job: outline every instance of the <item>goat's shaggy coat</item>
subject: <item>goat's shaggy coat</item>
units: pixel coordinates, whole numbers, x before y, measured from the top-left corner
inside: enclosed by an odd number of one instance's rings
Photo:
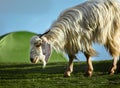
[[[56,20],[48,31],[41,36],[40,35],[40,39],[44,40],[53,47],[57,50],[63,51],[68,54],[68,55],[70,59],[68,68],[65,74],[69,77],[71,72],[72,72],[72,62],[74,57],[75,59],[75,54],[79,52],[80,51],[84,53],[87,59],[88,65],[88,72],[91,76],[91,74],[93,70],[92,63],[90,59],[90,57],[96,55],[96,53],[94,49],[92,47],[92,43],[98,43],[104,45],[108,50],[113,58],[113,62],[111,70],[111,73],[114,73],[114,71],[116,68],[116,66],[117,60],[120,54],[120,2],[117,0],[89,0],[84,3],[68,9],[62,13],[60,15],[57,20]]]
[[[120,3],[116,0],[91,0],[84,3],[69,9],[62,13],[59,17],[53,24],[50,29],[46,34],[43,34],[43,36],[47,38],[48,42],[56,49],[64,51],[68,54],[75,54],[79,51],[85,52],[91,55],[92,56],[96,54],[93,48],[92,47],[92,42],[96,42],[100,44],[103,44],[109,51],[111,55],[119,55],[120,53]]]

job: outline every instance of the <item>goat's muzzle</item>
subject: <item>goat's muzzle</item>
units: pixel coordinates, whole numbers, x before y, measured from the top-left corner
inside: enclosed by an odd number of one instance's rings
[[[40,60],[36,57],[37,58],[30,58],[30,61],[35,64]]]

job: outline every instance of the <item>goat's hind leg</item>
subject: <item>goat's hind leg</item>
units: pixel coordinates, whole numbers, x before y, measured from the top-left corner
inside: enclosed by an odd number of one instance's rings
[[[117,64],[119,56],[113,56],[113,60],[112,65],[110,69],[109,74],[113,75],[115,72],[117,68]]]
[[[112,66],[109,73],[112,74],[114,74],[116,69],[117,69],[117,64],[119,59],[120,53],[120,31],[118,28],[118,31],[116,31],[113,37],[113,40],[110,42],[108,42],[108,47],[109,51],[113,58],[113,61]],[[119,67],[118,66],[118,68],[119,68]]]
[[[115,40],[112,44],[110,42],[109,48],[108,46],[109,51],[113,58],[113,60],[112,65],[110,69],[109,74],[113,75],[115,72],[117,68],[117,63],[119,59],[120,47],[118,43],[117,44]],[[113,45],[114,45],[114,46],[113,47]]]

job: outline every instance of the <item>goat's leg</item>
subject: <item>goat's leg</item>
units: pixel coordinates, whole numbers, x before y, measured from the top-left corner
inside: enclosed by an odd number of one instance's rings
[[[89,54],[85,53],[84,54],[86,57],[88,66],[87,70],[85,74],[85,76],[90,76],[91,78],[93,71],[93,67],[91,59],[91,56]]]
[[[114,74],[116,69],[117,69],[117,64],[119,59],[120,51],[120,43],[119,45],[120,41],[120,35],[119,30],[117,33],[116,31],[113,37],[113,40],[109,40],[112,42],[108,42],[107,47],[109,51],[110,55],[111,54],[113,58],[112,66],[109,72],[112,76]]]
[[[75,56],[73,55],[69,55],[69,63],[67,69],[64,74],[64,77],[70,77],[70,76],[73,71],[73,61]]]
[[[113,60],[111,70],[110,68],[109,74],[113,75],[115,72],[115,71],[117,68],[118,57],[117,56],[113,56]]]

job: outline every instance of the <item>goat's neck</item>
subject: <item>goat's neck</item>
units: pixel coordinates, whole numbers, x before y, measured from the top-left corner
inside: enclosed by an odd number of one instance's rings
[[[66,42],[65,36],[63,35],[65,35],[63,31],[64,30],[58,29],[53,29],[48,32],[44,34],[46,35],[43,35],[43,39],[44,37],[48,43],[52,44],[52,46],[58,49],[63,49]]]

